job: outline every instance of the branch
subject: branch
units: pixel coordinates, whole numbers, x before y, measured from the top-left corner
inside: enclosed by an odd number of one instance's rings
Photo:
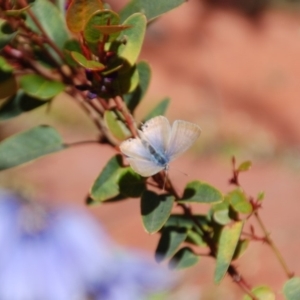
[[[266,228],[261,218],[258,213],[258,211],[256,211],[255,210],[254,215],[257,221],[265,236],[265,240],[271,248],[273,251],[283,269],[285,273],[288,278],[292,278],[294,275],[294,273],[290,271],[281,253],[271,238],[269,233]]]

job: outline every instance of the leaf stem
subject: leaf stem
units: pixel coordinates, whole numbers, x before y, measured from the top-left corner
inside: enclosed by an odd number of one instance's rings
[[[261,237],[257,236],[254,234],[246,232],[242,232],[242,235],[244,235],[251,239],[251,240],[256,241],[263,242],[267,242],[265,237]]]
[[[255,210],[254,215],[257,221],[265,236],[265,240],[269,245],[273,251],[279,262],[284,270],[285,273],[288,278],[292,278],[294,275],[294,273],[290,271],[281,253],[273,241],[270,236],[270,234],[267,230],[266,227],[263,222],[257,211],[256,212]]]

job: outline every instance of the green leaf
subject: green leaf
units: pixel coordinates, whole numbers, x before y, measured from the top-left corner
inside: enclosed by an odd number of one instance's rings
[[[14,68],[13,67],[13,66],[8,63],[4,57],[0,56],[0,69],[3,73],[4,72],[12,73]]]
[[[31,97],[27,95],[21,90],[18,91],[18,92],[7,100],[5,102],[0,108],[0,120],[6,120],[17,116],[25,112],[29,111],[47,103],[49,103],[45,101],[41,101],[35,98]]]
[[[284,286],[283,287],[283,293],[286,299],[287,300],[299,300],[300,290],[300,277],[294,277],[285,282]]]
[[[132,114],[133,112],[144,96],[148,88],[150,82],[151,74],[151,70],[149,64],[146,62],[142,61],[137,64],[137,69],[139,77],[139,81],[138,85],[134,91],[132,93],[124,95],[124,100],[128,109],[129,109]]]
[[[141,211],[142,219],[145,230],[149,233],[154,233],[160,230],[170,216],[173,205],[175,198],[173,196],[166,194],[159,195],[151,191],[145,190],[142,195],[141,202]]]
[[[172,214],[167,221],[165,225],[165,226],[176,227],[182,227],[188,229],[189,229],[193,228],[194,224],[194,221],[190,218],[184,215],[178,214]]]
[[[244,240],[239,240],[239,241],[235,250],[235,252],[233,256],[232,260],[235,260],[241,257],[245,252],[248,247],[250,241],[247,239],[242,239]]]
[[[66,1],[64,0],[54,0],[55,5],[56,5],[59,10],[61,14],[65,15],[66,9]]]
[[[7,23],[4,19],[0,19],[0,50],[10,43],[11,40],[17,35],[17,31],[14,31],[11,27],[8,22]]]
[[[88,60],[80,53],[73,51],[70,52],[72,58],[80,65],[89,70],[94,71],[101,71],[105,69],[105,66],[99,62],[92,60]]]
[[[225,225],[231,223],[233,220],[230,215],[230,207],[228,201],[223,201],[223,202],[215,204],[212,208],[213,213],[213,217],[214,221],[221,225]]]
[[[233,221],[238,219],[238,214],[232,207],[227,197],[225,197],[225,198],[222,202],[214,204],[212,207],[212,210],[211,210],[214,221],[221,225],[226,225],[232,222]]]
[[[55,53],[53,49],[49,48],[51,47],[47,45],[45,45],[45,48],[52,54],[53,58],[57,58],[56,60],[52,60],[47,54],[45,54],[44,50],[36,46],[32,48],[33,53],[35,62],[43,67],[44,68],[49,70],[47,71],[51,71],[54,73],[58,71],[56,71],[57,65],[57,63],[62,63],[62,61],[60,57]]]
[[[118,181],[122,167],[122,156],[118,155],[111,158],[106,165],[94,183],[90,192],[90,195],[93,200],[97,202],[105,201],[117,196],[120,192],[119,188]]]
[[[254,288],[250,291],[257,297],[257,300],[275,300],[275,294],[271,289],[270,287],[266,286],[259,286]],[[246,295],[243,298],[243,300],[252,300],[252,298],[250,296]],[[299,298],[299,293],[297,298],[298,300]]]
[[[182,228],[171,227],[167,226],[169,227],[164,227],[161,236],[155,253],[155,257],[158,262],[159,262],[174,255],[180,245],[184,242],[187,237],[187,233],[186,229]]]
[[[61,138],[57,131],[53,128],[48,126],[39,126],[34,128],[20,133],[12,136],[4,140],[0,144],[0,170],[2,170],[14,167],[33,160],[45,155],[56,152],[62,150],[66,148],[63,143]]]
[[[235,189],[237,190],[232,191],[226,195],[226,198],[232,206],[233,209],[237,212],[246,214],[251,213],[253,209],[251,204],[248,200],[245,194],[239,189]]]
[[[242,163],[241,163],[238,168],[237,170],[241,172],[243,171],[247,171],[251,168],[252,164],[252,162],[250,161],[246,161]]]
[[[225,226],[221,231],[218,247],[217,255],[216,260],[216,267],[214,275],[214,280],[217,284],[221,282],[227,271],[229,267],[240,237],[243,226],[243,222],[239,221],[229,225]]]
[[[188,183],[184,191],[184,193],[182,199],[178,202],[183,203],[187,202],[208,203],[214,203],[222,201],[223,199],[222,193],[211,185],[198,181],[193,181],[189,183]]]
[[[119,23],[119,18],[118,14],[110,10],[99,10],[101,11],[96,11],[89,19],[84,27],[83,35],[87,42],[96,43],[102,41],[104,41],[104,35],[98,27],[98,26],[113,25],[118,25]],[[107,38],[108,36],[107,42],[111,42],[117,38],[120,32],[116,32],[109,35],[106,34]]]
[[[108,128],[114,137],[115,137],[120,140],[124,140],[130,137],[131,135],[131,133],[124,123],[124,121],[120,120],[115,112],[113,111],[106,110],[104,114],[104,119]]]
[[[122,195],[126,197],[139,197],[145,188],[145,184],[144,179],[133,171],[132,171],[130,167],[122,167],[122,155],[116,155],[110,159],[97,178],[94,183],[91,189],[90,194],[90,200],[89,204],[93,204],[110,200],[118,196]]]
[[[187,235],[187,242],[189,242],[195,245],[200,246],[207,246],[207,244],[204,240],[202,235],[198,232],[196,232],[193,230],[188,230]]]
[[[117,54],[120,57],[124,59],[128,62],[129,66],[133,66],[136,62],[139,55],[142,47],[146,29],[146,20],[145,15],[138,13],[132,15],[124,21],[123,25],[131,27],[125,31],[120,39],[125,39],[125,43],[118,45]]]
[[[170,267],[175,269],[178,270],[190,267],[198,263],[199,261],[199,256],[194,253],[192,249],[188,247],[183,247],[185,248],[180,249],[173,257],[170,262]]]
[[[165,225],[165,226],[182,227],[189,229],[193,228],[195,225],[194,219],[195,220],[201,225],[204,230],[209,230],[210,226],[210,221],[208,220],[206,215],[194,215],[193,217],[193,221],[191,218],[184,215],[178,214],[172,214],[167,221]]]
[[[93,200],[97,202],[105,201],[113,198],[119,195],[120,191],[118,182],[119,178],[122,173],[122,158],[119,154],[110,159],[98,177],[94,183],[90,192],[90,195]]]
[[[18,87],[17,86],[17,82],[15,76],[10,72],[4,72],[0,70],[0,99],[1,99],[12,96],[13,95],[16,93]]]
[[[170,97],[169,99],[168,97],[164,99],[151,111],[147,115],[144,119],[144,121],[146,121],[152,118],[157,116],[164,115],[168,107],[170,102]]]
[[[71,54],[72,50],[74,52],[81,53],[81,47],[79,41],[75,39],[70,39],[72,40],[69,40],[65,43],[63,51],[65,56],[65,60],[69,66],[76,67],[78,66],[78,63],[72,58]]]
[[[113,85],[114,90],[116,91],[118,95],[122,95],[131,92],[136,89],[139,83],[139,75],[136,67],[134,66],[130,68],[125,70],[126,71],[121,70],[118,74],[117,78],[114,80]]]
[[[100,73],[104,76],[107,76],[118,71],[122,69],[123,65],[121,61],[116,60],[112,62],[111,62],[106,65],[106,69]]]
[[[135,172],[130,168],[124,168],[120,176],[118,181],[120,193],[123,196],[132,198],[141,197],[141,196],[143,192],[146,188],[145,180],[140,175]]]
[[[201,246],[205,246],[207,245],[203,238],[203,235],[205,231],[207,233],[212,231],[211,222],[207,217],[206,215],[194,215],[192,220],[190,217],[184,215],[176,214],[172,214],[167,221],[164,226],[167,227],[185,228],[187,231],[187,237],[186,241],[195,245]],[[201,227],[200,229],[198,225],[196,227],[196,223],[200,225]]]
[[[11,96],[15,94],[17,90],[17,84],[15,76],[13,74],[13,67],[7,62],[5,58],[0,56],[0,99],[6,98]]]
[[[258,201],[263,201],[265,197],[265,193],[262,191],[258,193],[257,198]]]
[[[69,30],[75,33],[79,33],[79,32],[83,31],[85,25],[92,14],[98,10],[104,9],[103,8],[103,6],[102,1],[98,0],[73,0],[70,4],[67,11],[66,16],[66,20]]]
[[[220,238],[222,230],[224,226],[219,224],[220,223],[212,222],[212,231],[210,233],[211,238],[212,236],[212,241],[216,244],[214,245],[218,245]]]
[[[69,36],[64,18],[64,17],[57,7],[50,1],[46,0],[35,0],[31,7],[32,12],[39,21],[41,25],[51,40],[61,49],[63,49],[64,45],[69,38]],[[29,14],[26,20],[27,25],[34,31],[40,33],[40,30],[36,26]]]
[[[144,13],[146,16],[148,21],[149,21],[169,11],[186,2],[186,0],[163,0],[165,1],[157,0],[132,0],[120,11],[121,20],[124,20],[134,13],[139,12]]]
[[[21,77],[20,82],[20,86],[24,91],[27,94],[35,98],[42,100],[48,100],[54,97],[64,90],[64,84],[58,81],[51,80],[51,81],[39,75],[35,74],[29,74]]]

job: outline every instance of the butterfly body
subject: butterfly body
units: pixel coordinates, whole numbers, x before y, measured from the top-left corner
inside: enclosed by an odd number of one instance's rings
[[[146,122],[138,132],[139,133],[139,137],[127,140],[121,143],[120,148],[121,152],[125,154],[132,168],[139,174],[146,177],[151,176],[163,170],[167,170],[170,162],[188,149],[196,140],[199,137],[201,130],[198,125],[188,122],[180,120],[175,121],[172,126],[164,116],[159,116],[153,118]]]
[[[157,151],[157,150],[144,140],[142,140],[143,145],[147,148],[149,152],[151,157],[151,161],[159,166],[164,167],[168,164],[169,159],[166,157],[165,153],[161,153]]]

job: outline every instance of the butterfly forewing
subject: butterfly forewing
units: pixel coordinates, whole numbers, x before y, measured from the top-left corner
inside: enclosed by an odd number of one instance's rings
[[[151,119],[145,123],[142,127],[142,131],[139,132],[141,139],[143,139],[147,141],[157,152],[164,153],[166,150],[167,146],[169,142],[171,131],[171,127],[169,121],[163,116],[158,116]]]
[[[149,160],[140,159],[136,158],[127,158],[128,162],[129,160],[130,165],[134,171],[142,176],[147,177],[151,176],[163,170],[163,167],[161,166],[156,165],[156,164]]]
[[[176,120],[173,124],[171,132],[171,136],[168,144],[166,154],[171,161],[180,155],[193,145],[192,144],[196,141],[199,136],[201,132],[201,130],[199,126],[195,124],[188,122],[180,120]]]
[[[147,160],[149,157],[149,152],[145,147],[142,142],[141,139],[137,138],[132,138],[127,140],[126,140],[121,143],[120,148],[121,152],[127,156],[127,157],[138,158]]]

